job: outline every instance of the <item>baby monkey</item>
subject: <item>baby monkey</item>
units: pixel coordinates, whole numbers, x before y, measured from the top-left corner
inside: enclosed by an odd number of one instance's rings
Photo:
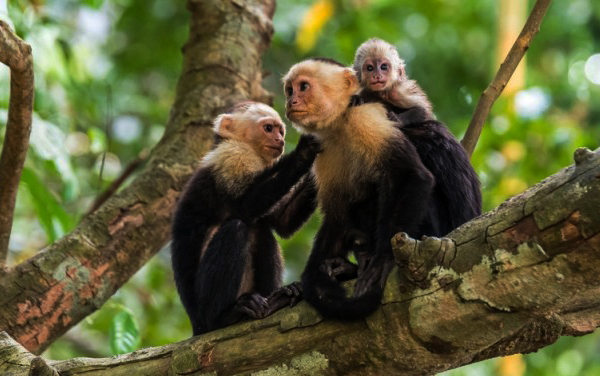
[[[359,95],[361,100],[365,102],[382,102],[389,106],[395,107],[393,111],[396,115],[395,120],[403,124],[407,124],[434,119],[431,104],[426,94],[416,82],[408,77],[405,70],[405,65],[394,46],[378,38],[372,38],[365,42],[357,49],[353,66],[362,88]]]

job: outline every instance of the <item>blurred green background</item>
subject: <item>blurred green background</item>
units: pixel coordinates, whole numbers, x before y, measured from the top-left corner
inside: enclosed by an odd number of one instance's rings
[[[181,66],[181,49],[187,37],[189,16],[183,0],[0,0],[0,18],[10,23],[33,48],[36,79],[36,99],[31,145],[20,187],[10,249],[11,262],[18,262],[74,228],[96,198],[130,164],[159,141],[167,120]],[[274,18],[275,34],[270,48],[264,56],[265,86],[275,94],[274,105],[282,113],[283,101],[280,78],[292,64],[308,56],[328,56],[350,65],[357,45],[371,37],[380,37],[396,45],[407,64],[408,75],[417,80],[433,101],[436,115],[461,139],[481,92],[486,88],[524,22],[533,3],[521,0],[430,0],[422,1],[372,0],[280,1]],[[485,211],[572,163],[572,152],[579,146],[597,149],[600,137],[600,2],[593,0],[554,1],[523,62],[491,113],[472,160],[483,186]],[[109,302],[49,348],[44,356],[59,359],[81,356],[106,356],[148,346],[157,346],[188,338],[192,333],[174,287],[168,251],[162,251],[131,279]],[[600,337],[594,334],[580,338],[565,338],[535,354],[494,359],[448,372],[452,375],[600,375]],[[302,231],[282,243],[287,263],[286,282],[298,278],[319,221],[316,215]],[[3,66],[0,70],[0,124],[5,125],[9,91],[9,70]],[[292,150],[299,135],[290,131],[286,148]]]

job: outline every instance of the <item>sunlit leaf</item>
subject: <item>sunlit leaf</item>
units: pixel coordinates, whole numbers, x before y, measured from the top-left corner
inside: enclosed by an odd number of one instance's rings
[[[523,354],[516,354],[511,356],[503,357],[499,360],[498,371],[498,376],[521,376],[525,374],[526,369],[526,365],[523,359]]]
[[[501,153],[507,161],[511,162],[515,162],[523,158],[526,152],[525,145],[524,147],[523,143],[515,140],[510,140],[505,143],[501,149]]]
[[[114,316],[110,328],[109,334],[111,350],[115,354],[121,354],[131,352],[135,350],[139,344],[140,338],[138,325],[132,313],[124,308]]]
[[[37,114],[34,114],[30,141],[33,151],[41,158],[48,161],[54,165],[66,187],[65,194],[68,199],[75,197],[79,192],[79,182],[73,169],[67,149],[65,146],[66,140],[66,136],[59,127],[50,122],[40,118]]]
[[[314,3],[308,10],[304,16],[298,30],[296,40],[296,45],[302,52],[306,52],[312,49],[315,45],[319,33],[328,20],[333,16],[334,8],[332,1],[328,0],[321,0]]]
[[[83,3],[92,8],[97,9],[98,9],[103,5],[104,1],[105,0],[84,0]]]

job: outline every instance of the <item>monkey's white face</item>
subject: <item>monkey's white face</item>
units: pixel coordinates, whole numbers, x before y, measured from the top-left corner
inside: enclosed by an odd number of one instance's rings
[[[215,121],[215,132],[219,134],[223,138],[236,140],[244,142],[250,145],[263,159],[271,161],[277,159],[283,154],[285,143],[284,139],[285,135],[285,125],[275,110],[263,104],[254,104],[243,111],[230,114],[224,114],[219,116]]]
[[[361,67],[361,79],[363,86],[373,91],[380,91],[388,89],[397,78],[396,73],[396,69],[387,58],[376,58],[367,57]]]
[[[358,88],[357,78],[351,69],[327,63],[309,60],[299,63],[292,67],[284,79],[284,90],[286,97],[286,117],[305,131],[316,133],[330,125],[344,110],[348,105],[350,97]]]

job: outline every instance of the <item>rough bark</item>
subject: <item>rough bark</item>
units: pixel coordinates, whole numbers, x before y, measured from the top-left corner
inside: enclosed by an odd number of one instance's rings
[[[504,89],[529,47],[534,36],[538,33],[543,19],[550,4],[551,0],[537,0],[519,36],[513,45],[500,67],[493,80],[481,95],[464,137],[461,141],[461,143],[469,155],[472,155],[484,125],[486,119],[493,104]]]
[[[417,241],[398,233],[392,241],[396,258],[402,267],[392,272],[387,284],[381,308],[365,320],[346,322],[324,320],[304,302],[291,309],[287,308],[266,319],[246,322],[164,347],[143,349],[127,355],[103,359],[82,358],[65,361],[45,361],[29,353],[5,335],[0,338],[0,370],[13,375],[26,375],[32,364],[46,372],[59,372],[71,375],[159,375],[208,374],[231,375],[241,374],[274,375],[363,375],[368,374],[427,375],[496,356],[531,352],[553,343],[562,335],[582,335],[594,331],[600,324],[600,230],[600,149],[594,153],[581,148],[575,155],[576,163],[506,202],[496,209],[462,226],[443,239],[429,238]]]
[[[15,35],[7,24],[0,20],[0,61],[10,68],[11,79],[8,117],[0,161],[0,271],[3,271],[8,254],[8,246],[12,225],[18,187],[29,144],[29,137],[31,129],[34,93],[34,83],[33,64],[30,46]]]
[[[85,317],[96,310],[152,256],[161,248],[168,238],[173,206],[199,159],[210,147],[213,137],[210,127],[212,118],[226,107],[241,99],[265,100],[268,96],[261,87],[261,55],[268,45],[273,31],[271,20],[274,10],[274,0],[199,1],[191,0],[187,4],[192,14],[190,37],[184,48],[184,62],[173,108],[163,138],[153,150],[143,171],[130,185],[104,203],[98,210],[86,217],[74,231],[49,246],[30,259],[12,268],[0,277],[0,330],[4,330],[31,352],[40,353],[53,341]]]

